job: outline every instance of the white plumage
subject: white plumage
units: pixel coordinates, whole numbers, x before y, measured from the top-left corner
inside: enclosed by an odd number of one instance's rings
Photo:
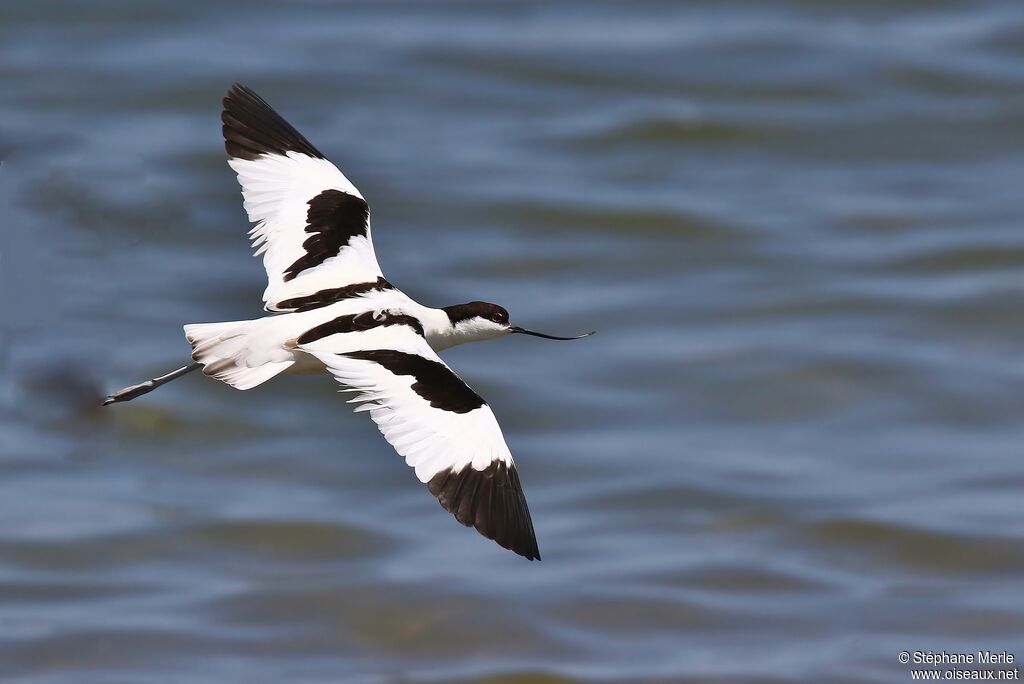
[[[428,401],[412,390],[407,376],[396,375],[374,362],[349,358],[341,353],[309,349],[343,385],[356,394],[349,402],[362,404],[355,410],[368,412],[385,438],[415,471],[418,479],[425,484],[445,469],[460,471],[467,466],[483,472],[496,459],[511,467],[515,464],[494,415],[487,403],[464,414],[434,409]],[[399,327],[383,342],[355,340],[351,343],[393,350],[416,355],[443,365],[442,361],[423,339],[407,328]],[[335,344],[342,348],[343,342],[329,339],[320,348]]]
[[[284,280],[284,271],[306,252],[302,245],[309,236],[304,233],[310,200],[325,190],[334,189],[363,199],[361,194],[332,162],[295,152],[285,154],[265,155],[256,160],[233,158],[228,161],[241,183],[245,210],[254,226],[249,233],[256,255],[262,255],[269,282],[263,296],[267,311],[277,311],[276,303],[297,296],[354,283],[373,281],[382,276],[373,248],[369,221],[366,225],[366,236],[357,236],[336,256],[331,257],[322,264],[302,272],[289,282]]]

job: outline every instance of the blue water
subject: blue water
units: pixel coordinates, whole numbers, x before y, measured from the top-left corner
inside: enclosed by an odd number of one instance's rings
[[[509,3],[147,2],[60,2],[0,4],[0,290],[4,295],[0,396],[0,680],[31,683],[184,682],[909,682],[899,650],[1020,650],[1024,635],[1024,315],[1024,7],[1018,1]],[[376,250],[387,278],[431,306],[481,299],[506,305],[515,323],[563,335],[598,329],[597,336],[570,345],[519,337],[452,350],[444,356],[493,406],[518,463],[545,560],[530,564],[453,522],[363,416],[351,415],[328,377],[283,378],[244,394],[194,375],[129,404],[99,409],[103,393],[179,366],[188,355],[181,324],[260,316],[263,270],[247,251],[245,214],[220,141],[220,97],[237,80],[267,97],[357,184],[373,207]]]

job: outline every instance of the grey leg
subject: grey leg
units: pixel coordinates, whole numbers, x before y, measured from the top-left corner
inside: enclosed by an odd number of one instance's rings
[[[108,396],[103,402],[103,406],[118,402],[128,401],[149,392],[158,387],[164,384],[202,367],[202,364],[197,361],[166,374],[129,387],[124,388]]]

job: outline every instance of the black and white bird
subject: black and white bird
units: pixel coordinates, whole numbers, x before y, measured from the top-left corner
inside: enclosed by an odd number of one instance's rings
[[[463,343],[491,339],[514,333],[559,340],[586,337],[555,337],[511,325],[506,309],[480,300],[441,308],[423,307],[384,278],[374,253],[367,201],[341,171],[251,89],[236,83],[223,99],[223,134],[231,168],[237,173],[249,220],[255,225],[249,233],[269,279],[263,298],[269,316],[253,320],[184,325],[185,336],[192,347],[192,363],[170,373],[124,389],[105,398],[104,405],[132,399],[197,369],[242,391],[253,388],[283,372],[329,371],[358,405],[356,411],[367,411],[383,435],[456,520],[528,559],[540,559],[533,525],[510,451],[490,406],[444,363],[436,352]]]

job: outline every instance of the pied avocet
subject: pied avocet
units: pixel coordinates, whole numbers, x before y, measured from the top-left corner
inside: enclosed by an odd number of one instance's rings
[[[511,454],[490,406],[442,361],[436,352],[462,343],[491,339],[515,333],[565,341],[585,337],[555,337],[511,325],[506,309],[480,300],[441,308],[424,307],[387,282],[378,266],[371,238],[368,204],[350,181],[328,159],[249,88],[236,83],[224,98],[223,133],[230,166],[238,176],[249,220],[255,224],[250,234],[270,280],[262,299],[271,315],[254,320],[184,325],[185,336],[192,346],[192,363],[170,373],[118,391],[106,398],[104,405],[132,399],[197,369],[240,390],[250,389],[287,370],[329,370],[353,397],[357,412],[367,410],[383,435],[456,520],[530,560],[540,558],[532,522]]]

